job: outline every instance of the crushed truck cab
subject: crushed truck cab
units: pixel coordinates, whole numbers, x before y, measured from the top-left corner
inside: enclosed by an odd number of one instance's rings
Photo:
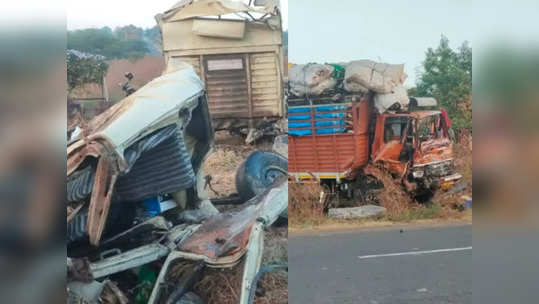
[[[415,193],[427,191],[435,191],[442,186],[446,187],[462,176],[454,173],[452,144],[449,135],[448,123],[440,111],[414,111],[409,113],[389,114],[379,114],[376,118],[376,124],[371,154],[374,164],[379,163],[391,173],[402,178],[403,183],[408,191]]]

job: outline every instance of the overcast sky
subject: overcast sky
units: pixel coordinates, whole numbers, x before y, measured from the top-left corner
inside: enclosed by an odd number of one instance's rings
[[[471,0],[455,0],[435,1],[429,0],[395,1],[343,0],[336,1],[318,0],[289,0],[289,61],[294,63],[347,61],[355,59],[369,59],[391,63],[405,63],[405,69],[408,76],[405,86],[415,85],[416,68],[420,66],[427,48],[437,46],[442,33],[448,37],[451,47],[458,47],[465,40],[471,41],[474,26],[471,22]]]
[[[132,24],[141,27],[147,28],[156,25],[154,17],[156,14],[161,13],[173,6],[178,0],[133,1],[131,0],[77,0],[73,1],[67,1],[66,5],[67,11],[67,26],[69,30],[79,29],[93,27],[100,28],[106,26],[113,28],[117,26],[122,26]],[[283,24],[286,29],[287,25],[287,0],[281,0],[281,4],[283,17]]]

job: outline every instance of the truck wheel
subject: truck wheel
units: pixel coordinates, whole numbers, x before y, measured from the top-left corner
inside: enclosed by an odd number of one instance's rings
[[[288,170],[288,163],[287,159],[277,153],[264,151],[255,151],[249,155],[245,161],[240,166],[237,171],[236,178],[236,188],[240,197],[245,201],[246,201],[263,192],[268,188],[276,181],[282,177],[286,177]],[[287,222],[288,214],[286,209],[280,216],[281,220],[277,222]]]
[[[366,204],[375,205],[380,205],[378,198],[375,192],[373,191],[369,191],[367,194],[365,199],[366,203]]]
[[[273,152],[257,151],[251,153],[238,169],[236,176],[236,187],[239,195],[243,200],[247,200],[263,192],[281,177],[286,176],[288,168],[288,162],[285,158],[278,154]]]

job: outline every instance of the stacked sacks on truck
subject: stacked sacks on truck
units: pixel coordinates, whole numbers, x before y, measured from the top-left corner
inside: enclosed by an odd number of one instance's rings
[[[369,60],[355,60],[347,63],[335,64],[323,64],[311,63],[303,65],[295,65],[289,68],[289,92],[291,96],[298,98],[316,98],[320,96],[325,96],[334,95],[338,93],[351,94],[360,96],[370,93],[374,95],[374,104],[379,113],[383,113],[387,111],[406,110],[409,103],[409,98],[406,90],[403,85],[407,77],[405,73],[403,64],[395,64],[381,63]]]
[[[376,93],[384,94],[391,93],[395,87],[404,83],[406,77],[403,64],[394,64],[380,63],[369,60],[358,60],[350,62],[346,65],[344,87],[349,92],[363,92],[372,91]]]
[[[370,92],[374,93],[374,104],[380,114],[389,110],[402,110],[406,109],[409,103],[407,92],[403,85],[407,76],[404,71],[404,64],[394,64],[380,63],[369,60],[358,60],[349,62],[346,66],[344,80],[344,88],[347,92],[354,93],[366,93]]]
[[[333,78],[335,69],[332,65],[322,64],[310,63],[305,65],[300,64],[290,67],[289,72],[289,89],[291,94],[295,96],[300,97],[307,95],[320,95],[325,91],[333,89],[337,85],[337,80]]]

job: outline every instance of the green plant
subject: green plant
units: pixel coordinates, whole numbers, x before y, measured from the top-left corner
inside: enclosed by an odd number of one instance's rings
[[[436,49],[430,48],[426,52],[421,71],[415,89],[412,90],[415,96],[431,96],[437,99],[440,107],[447,110],[451,118],[454,130],[466,129],[471,130],[472,126],[472,111],[471,107],[472,93],[472,49],[467,41],[462,44],[457,51],[450,48],[448,38],[442,35],[439,45]]]

